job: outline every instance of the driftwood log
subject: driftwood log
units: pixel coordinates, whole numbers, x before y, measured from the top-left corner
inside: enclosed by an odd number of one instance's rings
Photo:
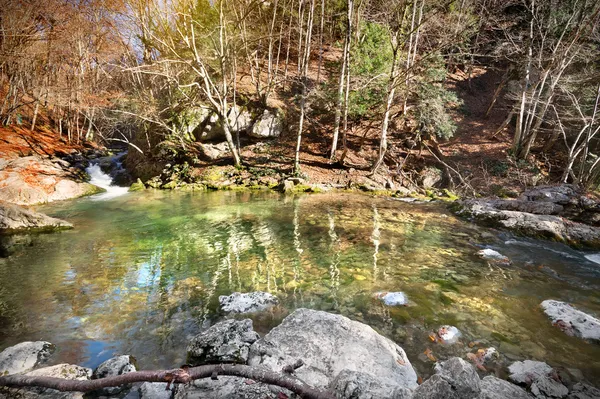
[[[54,389],[60,391],[72,391],[87,392],[109,387],[113,387],[138,382],[165,382],[169,384],[187,384],[197,379],[209,378],[216,379],[220,375],[241,377],[272,385],[278,386],[289,390],[306,399],[335,399],[334,394],[314,388],[291,376],[284,373],[290,374],[296,369],[302,366],[303,362],[299,361],[293,365],[285,367],[283,374],[260,368],[237,364],[229,364],[207,365],[192,367],[181,366],[182,368],[170,370],[141,371],[133,372],[111,377],[89,380],[71,380],[53,377],[18,375],[0,377],[0,386],[19,387],[41,387]]]

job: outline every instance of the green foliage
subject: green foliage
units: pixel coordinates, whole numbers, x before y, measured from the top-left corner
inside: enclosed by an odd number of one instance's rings
[[[446,71],[441,55],[433,58],[428,65],[427,65],[418,89],[417,97],[416,116],[421,132],[427,134],[433,135],[443,139],[448,139],[452,137],[456,131],[456,126],[446,109],[459,106],[461,102],[458,98],[455,93],[444,88],[442,84],[446,77]]]
[[[371,22],[363,22],[361,28],[360,39],[353,46],[351,52],[351,75],[359,81],[358,88],[349,93],[349,117],[353,119],[359,119],[367,115],[372,108],[384,102],[385,95],[386,77],[392,62],[392,49],[389,40],[388,33],[382,25]]]

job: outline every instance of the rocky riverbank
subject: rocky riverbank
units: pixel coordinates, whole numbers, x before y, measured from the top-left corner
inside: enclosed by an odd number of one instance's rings
[[[457,357],[436,361],[431,378],[422,381],[418,376],[403,348],[366,325],[339,315],[307,309],[297,309],[262,338],[255,332],[250,319],[230,318],[213,325],[191,340],[187,349],[188,362],[193,366],[224,363],[246,364],[256,369],[281,373],[285,370],[298,380],[341,399],[382,399],[386,398],[409,399],[499,399],[554,398],[585,399],[600,398],[600,391],[582,378],[577,369],[566,373],[540,361],[514,361],[503,370],[508,380],[489,374],[484,366],[484,359],[462,359]],[[48,388],[18,388],[0,387],[0,396],[11,398],[34,398],[69,399],[90,397],[140,399],[244,398],[248,399],[281,398],[293,398],[297,396],[285,388],[239,377],[219,376],[218,379],[201,379],[185,385],[176,385],[169,390],[164,382],[144,382],[126,386],[110,387],[84,395],[78,392],[62,393]],[[0,374],[11,375],[47,376],[80,380],[107,378],[136,371],[135,359],[129,355],[119,355],[104,362],[94,370],[76,365],[62,364],[46,367],[56,347],[49,342],[25,342],[4,350],[0,355]],[[225,313],[264,311],[277,303],[276,298],[266,293],[236,294],[219,298]],[[581,332],[582,326],[577,324],[583,313],[576,314],[558,303],[545,301],[542,306],[556,324],[556,316]],[[600,333],[600,322],[592,317],[594,322],[585,326],[587,335]],[[565,317],[556,315],[556,308],[560,310]],[[576,315],[575,319],[567,319],[568,315]],[[289,371],[292,364],[296,370]]]
[[[587,195],[574,186],[568,185],[539,187],[523,192],[517,199],[470,199],[459,201],[454,207],[457,214],[471,219],[476,222],[487,226],[505,228],[522,235],[553,240],[566,243],[576,247],[600,248],[600,200]]]

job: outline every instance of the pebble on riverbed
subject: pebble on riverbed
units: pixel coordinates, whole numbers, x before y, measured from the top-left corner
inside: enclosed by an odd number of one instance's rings
[[[477,253],[481,258],[492,261],[505,264],[509,264],[511,263],[510,259],[506,256],[496,251],[489,248],[485,248],[485,249],[478,251]]]
[[[385,305],[390,306],[404,306],[408,304],[408,299],[404,292],[376,292],[373,296],[378,299],[382,301]]]
[[[445,344],[452,344],[458,342],[458,341],[462,334],[455,326],[444,325],[439,328],[437,332],[437,335],[439,338],[438,342]]]

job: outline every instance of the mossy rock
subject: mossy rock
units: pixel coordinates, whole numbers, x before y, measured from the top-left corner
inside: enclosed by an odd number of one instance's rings
[[[144,189],[146,188],[143,182],[138,178],[136,182],[133,183],[130,187],[128,191],[130,192],[146,190]]]

